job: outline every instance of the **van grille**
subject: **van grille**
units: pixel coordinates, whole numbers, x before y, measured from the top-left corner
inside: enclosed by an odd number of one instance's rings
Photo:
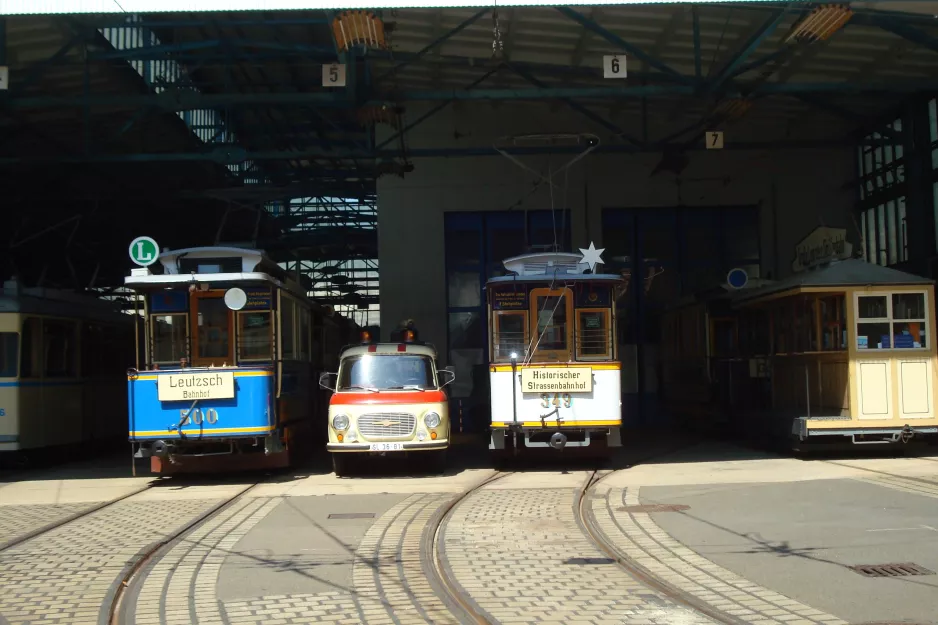
[[[397,438],[410,436],[415,428],[416,419],[413,414],[399,413],[375,413],[361,415],[358,419],[358,428],[362,436],[370,439],[383,438]]]

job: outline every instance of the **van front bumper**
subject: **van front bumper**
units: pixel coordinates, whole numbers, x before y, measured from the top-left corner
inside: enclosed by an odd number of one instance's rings
[[[449,439],[444,440],[434,440],[419,442],[415,441],[403,442],[401,451],[418,451],[441,450],[449,447]],[[371,443],[335,443],[331,442],[327,444],[327,450],[331,452],[371,452]],[[389,453],[387,452],[375,451],[374,453]]]

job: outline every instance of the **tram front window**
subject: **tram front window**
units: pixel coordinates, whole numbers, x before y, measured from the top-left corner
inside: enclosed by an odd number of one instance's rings
[[[238,354],[240,360],[271,360],[272,345],[271,313],[264,311],[239,313],[239,347]]]
[[[432,364],[429,357],[421,356],[397,356],[368,355],[364,356],[351,357],[344,360],[340,368],[338,379],[338,391],[367,389],[388,390],[412,388],[424,389],[435,388]]]
[[[223,358],[229,357],[230,352],[229,338],[230,334],[229,321],[229,309],[221,297],[214,298],[202,298],[198,305],[198,350],[197,359]]]
[[[537,323],[536,352],[567,350],[567,304],[565,295],[559,296],[537,296],[536,301]]]
[[[153,363],[168,363],[179,362],[186,354],[186,314],[181,314],[152,315],[153,349]]]

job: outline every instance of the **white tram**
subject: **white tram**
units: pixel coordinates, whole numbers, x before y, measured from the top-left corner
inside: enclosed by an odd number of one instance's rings
[[[586,447],[598,442],[610,447],[621,447],[621,366],[616,344],[616,300],[626,291],[627,283],[620,275],[587,273],[578,254],[553,252],[522,255],[505,260],[503,265],[511,275],[492,278],[487,283],[491,404],[491,449],[497,451],[527,447]]]
[[[127,406],[124,391],[124,379],[127,366],[133,361],[133,319],[112,302],[74,292],[42,288],[22,288],[12,280],[5,284],[0,297],[0,459],[20,462],[40,453],[60,454],[64,452],[89,453],[92,447],[119,442],[123,437]]]

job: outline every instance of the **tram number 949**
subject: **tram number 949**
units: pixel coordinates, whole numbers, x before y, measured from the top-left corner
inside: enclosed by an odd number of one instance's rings
[[[208,408],[203,415],[202,409],[195,408],[190,411],[180,410],[180,416],[182,420],[182,426],[191,425],[201,425],[202,423],[213,424],[217,423],[218,419],[217,411],[213,408]]]
[[[554,393],[552,394],[544,393],[540,395],[541,403],[541,407],[546,408],[563,406],[565,408],[570,408],[572,405],[572,396],[568,393]]]

